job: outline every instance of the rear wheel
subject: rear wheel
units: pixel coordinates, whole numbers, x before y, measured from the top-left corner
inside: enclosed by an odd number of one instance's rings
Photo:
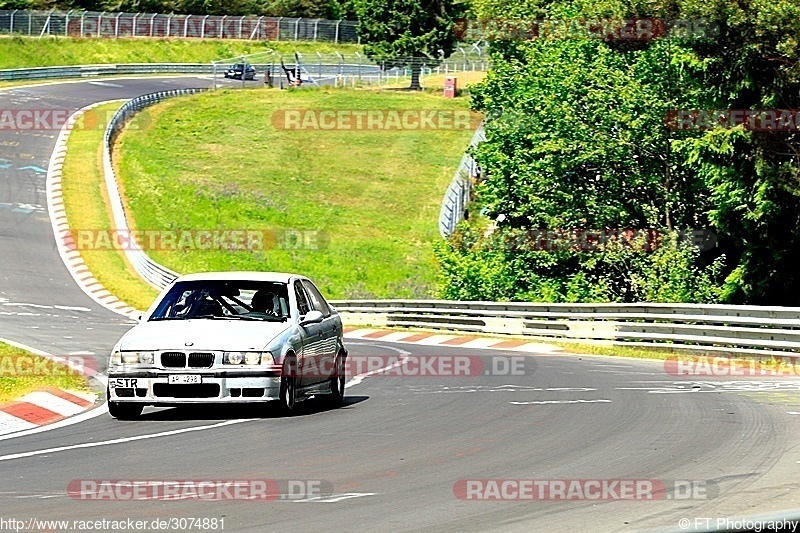
[[[324,398],[331,407],[338,407],[342,405],[344,399],[346,378],[345,365],[345,357],[340,354],[336,359],[335,364],[336,372],[330,379],[331,393]]]

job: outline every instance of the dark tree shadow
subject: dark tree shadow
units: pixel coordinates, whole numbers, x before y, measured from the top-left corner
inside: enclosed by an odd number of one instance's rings
[[[305,400],[297,403],[292,414],[287,417],[282,414],[279,407],[275,402],[268,404],[208,404],[186,405],[162,408],[146,408],[144,413],[136,420],[155,421],[180,421],[193,420],[220,421],[251,418],[256,419],[292,418],[343,409],[350,409],[362,402],[368,400],[369,396],[345,396],[343,403],[340,407],[331,407],[324,402],[316,398]]]

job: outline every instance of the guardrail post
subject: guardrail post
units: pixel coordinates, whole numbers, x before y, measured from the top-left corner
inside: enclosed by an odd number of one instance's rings
[[[260,16],[257,22],[256,26],[255,31],[257,31],[257,35],[256,39],[261,40],[261,25],[263,21],[264,17]],[[252,35],[251,38],[252,40]]]
[[[343,70],[344,70],[343,66],[344,62],[344,58],[342,54],[337,51],[335,51],[335,53],[339,59],[339,73],[338,71],[339,76],[343,75]]]
[[[51,33],[50,29],[51,25],[52,14],[54,13],[55,9],[53,9],[48,13],[46,21],[41,33],[40,34],[40,38],[42,37],[45,31],[46,28],[47,31],[47,35],[50,35]]]

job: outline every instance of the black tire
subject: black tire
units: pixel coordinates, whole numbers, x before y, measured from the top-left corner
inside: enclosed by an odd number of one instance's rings
[[[108,409],[111,416],[120,420],[132,420],[138,418],[143,411],[144,405],[136,403],[123,403],[108,401]]]
[[[324,397],[326,403],[331,407],[340,407],[343,403],[345,393],[346,373],[345,357],[340,354],[335,361],[335,365],[336,371],[335,375],[330,378],[331,393]]]
[[[296,403],[296,390],[297,382],[296,371],[297,365],[294,359],[287,359],[284,363],[281,380],[279,395],[279,404],[280,410],[283,415],[291,415],[295,409]]]

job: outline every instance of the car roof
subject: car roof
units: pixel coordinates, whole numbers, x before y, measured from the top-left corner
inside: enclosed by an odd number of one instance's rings
[[[186,281],[260,281],[288,283],[291,277],[306,278],[297,274],[273,272],[249,271],[235,271],[233,272],[209,272],[184,275],[179,277],[175,282]]]

